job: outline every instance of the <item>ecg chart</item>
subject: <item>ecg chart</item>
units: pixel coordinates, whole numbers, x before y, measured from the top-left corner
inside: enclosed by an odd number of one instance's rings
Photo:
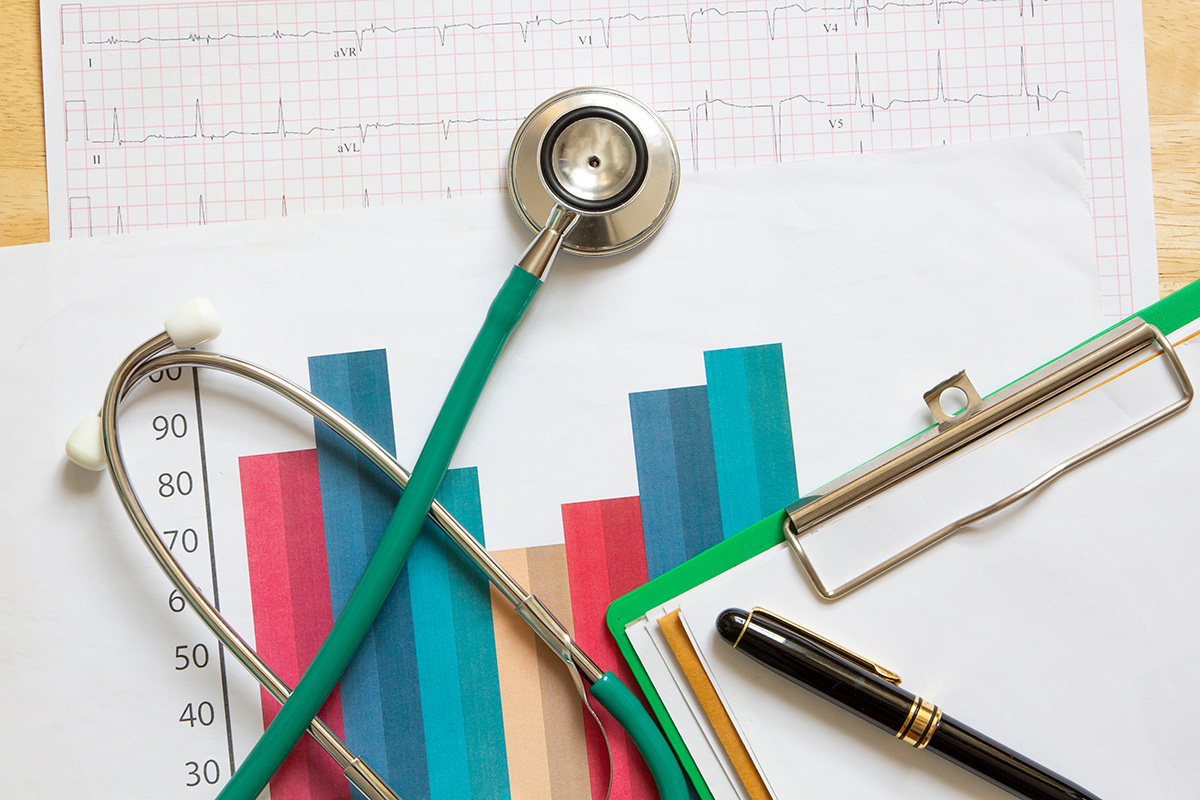
[[[1085,132],[1099,260],[1108,314],[1124,314],[1157,297],[1139,15],[1135,43],[1118,44],[1124,13],[1114,0],[820,0],[707,3],[528,3],[509,8],[481,1],[419,3],[414,11],[390,0],[278,0],[271,2],[153,2],[45,4],[43,10],[48,152],[54,237],[92,236],[499,191],[511,136],[528,111],[551,94],[576,85],[608,85],[634,93],[659,111],[676,136],[686,168],[700,170],[1073,129]],[[1136,271],[1149,269],[1152,296],[1135,298]]]

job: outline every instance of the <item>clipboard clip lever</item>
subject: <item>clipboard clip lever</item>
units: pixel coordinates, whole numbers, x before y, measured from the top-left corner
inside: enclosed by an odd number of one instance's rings
[[[938,424],[787,507],[784,528],[785,538],[822,599],[838,600],[968,526],[986,518],[1032,494],[1074,468],[1124,442],[1186,408],[1194,396],[1193,386],[1171,342],[1156,328],[1136,316],[983,400],[962,371],[925,393],[924,398]],[[1014,492],[960,518],[831,590],[827,587],[804,548],[803,539],[827,521],[1037,407],[1156,343],[1181,390],[1180,399],[1068,458]],[[956,414],[949,413],[940,405],[943,392],[958,388],[967,396],[966,408]]]

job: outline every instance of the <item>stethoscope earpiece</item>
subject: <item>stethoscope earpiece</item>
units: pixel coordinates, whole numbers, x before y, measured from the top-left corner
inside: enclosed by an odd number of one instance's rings
[[[182,350],[191,348],[218,337],[222,329],[222,323],[212,303],[203,297],[195,297],[184,303],[171,314],[164,323],[164,328],[175,347]]]
[[[177,349],[187,350],[214,339],[220,335],[222,328],[221,320],[212,303],[204,297],[194,297],[181,305],[168,317],[164,324],[166,334]],[[87,417],[80,422],[68,437],[65,448],[68,459],[75,464],[87,470],[98,472],[107,470],[107,459],[104,449],[102,419],[98,413]]]
[[[72,432],[66,442],[66,455],[71,462],[85,469],[96,472],[101,472],[107,469],[107,462],[104,451],[101,415],[95,414],[83,419]]]

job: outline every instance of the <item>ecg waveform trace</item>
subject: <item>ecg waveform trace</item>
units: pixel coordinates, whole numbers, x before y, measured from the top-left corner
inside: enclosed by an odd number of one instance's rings
[[[618,23],[674,22],[681,25],[689,42],[693,39],[692,32],[698,20],[705,22],[710,15],[722,20],[744,19],[760,21],[768,38],[776,39],[776,24],[780,15],[794,13],[850,14],[853,24],[870,26],[870,14],[891,8],[909,10],[914,9],[932,11],[936,22],[941,23],[945,6],[965,6],[969,4],[1002,3],[1016,7],[1020,16],[1026,16],[1026,1],[1030,18],[1036,16],[1038,3],[1045,4],[1051,0],[919,0],[915,2],[884,2],[875,4],[855,1],[840,6],[791,4],[749,9],[725,9],[712,6],[673,12],[639,14],[631,12],[601,16],[563,19],[536,15],[528,19],[514,19],[497,22],[464,22],[399,26],[372,23],[363,27],[323,30],[316,28],[300,31],[286,31],[279,29],[257,33],[224,32],[216,34],[187,33],[176,36],[141,35],[134,37],[111,35],[89,39],[83,29],[79,28],[79,37],[83,45],[197,42],[215,43],[229,40],[240,42],[268,39],[301,39],[355,35],[360,49],[364,48],[368,34],[376,36],[422,33],[435,35],[443,46],[449,34],[463,32],[473,34],[517,31],[526,42],[535,29],[582,25],[596,26],[602,29],[604,46],[611,47],[613,27]],[[82,3],[63,4],[60,13],[64,16],[82,11]],[[62,36],[65,44],[67,36],[65,23]]]
[[[1086,133],[1104,292],[1120,312],[1131,311],[1128,230],[1112,0],[918,0],[911,2],[656,4],[651,11],[598,2],[557,16],[533,7],[506,10],[470,0],[427,14],[399,11],[390,0],[282,0],[271,4],[228,2],[68,4],[59,7],[65,197],[55,235],[86,236],[499,191],[510,137],[527,112],[551,94],[574,85],[606,85],[632,92],[658,110],[676,134],[684,164],[696,170],[1075,129]]]

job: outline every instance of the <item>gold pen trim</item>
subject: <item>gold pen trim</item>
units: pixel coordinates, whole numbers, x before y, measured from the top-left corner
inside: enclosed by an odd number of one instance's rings
[[[788,628],[804,637],[814,641],[844,659],[888,682],[895,684],[902,683],[899,675],[864,657],[846,648],[767,609],[755,606],[748,615],[742,631],[743,634],[751,619],[756,615],[766,618],[783,627]],[[734,644],[735,648],[742,637],[740,633]]]
[[[941,711],[937,706],[922,698],[914,698],[914,700],[905,723],[897,733],[895,737],[919,749],[923,749],[928,743],[941,720]]]
[[[756,607],[749,612],[737,637],[733,643],[733,648],[737,648],[749,625],[756,611],[760,611],[760,609]]]
[[[942,718],[942,712],[940,707],[935,707],[935,714],[925,734],[916,746],[918,750],[924,749],[929,743],[933,735],[937,730]]]
[[[920,698],[915,698],[903,723],[895,734],[895,738],[901,739],[911,723],[920,705]]]

